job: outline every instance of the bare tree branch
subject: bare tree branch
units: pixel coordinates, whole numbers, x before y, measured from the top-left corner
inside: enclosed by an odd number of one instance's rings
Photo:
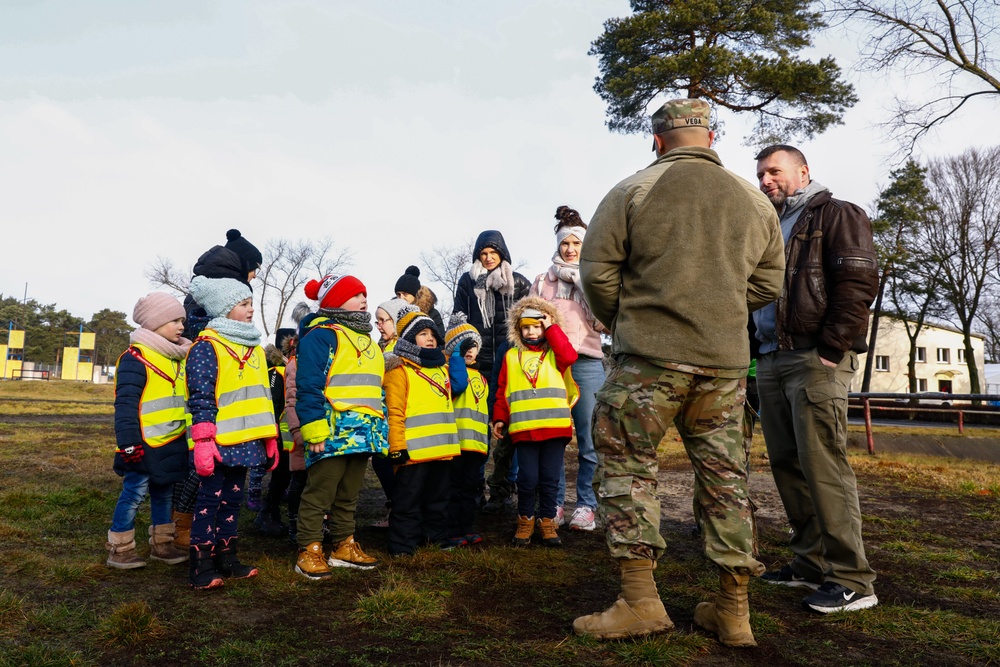
[[[157,256],[155,263],[146,268],[144,275],[148,282],[155,287],[165,287],[176,292],[180,295],[184,295],[188,293],[188,288],[189,280],[184,273],[175,267],[172,260],[161,256]]]
[[[433,282],[438,283],[446,287],[448,294],[448,307],[438,309],[443,312],[452,310],[454,296],[456,292],[458,283],[463,274],[471,267],[475,240],[470,238],[463,244],[452,246],[435,246],[432,250],[420,252],[420,258]]]

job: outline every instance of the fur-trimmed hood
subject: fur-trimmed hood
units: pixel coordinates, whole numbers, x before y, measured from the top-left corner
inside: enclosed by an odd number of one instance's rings
[[[417,292],[414,303],[423,313],[428,314],[436,307],[438,300],[434,292],[425,286],[421,286]]]
[[[520,334],[518,323],[522,313],[528,309],[535,309],[547,314],[553,323],[562,326],[563,320],[557,308],[551,303],[537,296],[527,296],[514,303],[508,312],[507,319],[507,338],[511,345],[519,349],[526,349]]]

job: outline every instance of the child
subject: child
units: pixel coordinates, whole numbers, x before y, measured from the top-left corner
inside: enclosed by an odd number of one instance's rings
[[[392,352],[396,344],[397,339],[396,326],[396,319],[401,309],[407,306],[408,302],[401,298],[394,298],[379,305],[375,312],[377,327],[381,334],[379,345],[384,353]],[[394,465],[385,457],[372,457],[372,467],[386,496],[386,505],[387,512],[391,510],[391,503],[394,474]],[[388,529],[388,512],[385,517],[372,525],[373,528]]]
[[[192,418],[193,461],[200,479],[191,531],[190,564],[190,585],[197,589],[211,589],[223,585],[221,577],[246,578],[257,576],[258,569],[239,562],[237,529],[247,468],[266,462],[272,471],[278,462],[277,435],[264,352],[260,345],[260,333],[252,323],[253,307],[251,292],[246,284],[230,278],[210,279],[197,275],[190,283],[191,295],[212,318],[190,349],[187,360],[188,403]]]
[[[272,398],[273,410],[279,429],[281,445],[278,464],[272,473],[267,493],[263,495],[261,508],[254,522],[255,528],[262,534],[273,537],[287,536],[287,526],[281,521],[280,504],[290,482],[289,453],[293,446],[293,440],[285,414],[285,380],[287,359],[281,350],[286,340],[295,336],[295,329],[280,328],[275,331],[275,344],[264,347],[268,365],[269,384]],[[263,465],[251,470],[251,480],[254,470],[261,471],[262,477],[266,469]]]
[[[457,546],[475,545],[482,542],[482,537],[473,531],[479,496],[481,492],[480,469],[485,464],[489,441],[489,415],[487,407],[488,382],[476,368],[476,361],[482,338],[477,330],[467,323],[464,313],[454,313],[445,336],[445,353],[450,357],[458,353],[467,367],[468,377],[468,388],[461,393],[453,388],[455,418],[462,454],[454,458],[451,465],[450,529],[451,543]]]
[[[389,422],[389,458],[396,467],[389,524],[388,548],[391,555],[412,555],[424,539],[445,548],[453,547],[448,534],[449,476],[450,460],[461,453],[452,402],[452,392],[465,391],[468,378],[464,362],[453,356],[450,368],[438,343],[433,320],[414,306],[408,306],[399,313],[397,320],[398,339],[394,352],[400,363],[385,373],[385,399]]]
[[[518,480],[518,522],[513,542],[515,546],[528,546],[535,526],[535,495],[537,489],[542,543],[547,546],[561,546],[556,523],[556,502],[565,446],[572,437],[571,407],[575,403],[577,391],[569,369],[577,359],[577,353],[558,324],[559,314],[554,306],[541,298],[528,296],[515,303],[508,314],[508,340],[511,346],[504,355],[498,379],[497,394],[493,415],[493,435],[499,439],[507,430],[516,447],[520,468]]]
[[[326,275],[321,281],[311,280],[305,286],[305,296],[319,302],[319,313],[305,315],[300,324],[296,377],[296,411],[302,438],[307,446],[305,462],[308,477],[299,502],[297,528],[299,553],[295,571],[312,581],[331,577],[330,567],[345,567],[366,570],[374,568],[379,560],[366,554],[354,539],[356,507],[369,457],[373,454],[386,454],[387,434],[381,388],[385,362],[381,351],[370,335],[372,328],[365,285],[353,276]],[[329,511],[329,533],[336,543],[327,561],[323,552],[323,520]]]
[[[172,485],[187,478],[188,463],[186,388],[184,378],[184,359],[192,342],[182,337],[186,311],[177,299],[165,293],[154,292],[138,300],[133,312],[133,319],[140,327],[130,334],[131,347],[118,359],[115,380],[115,428],[117,447],[114,463],[114,471],[123,478],[123,488],[115,509],[106,545],[109,551],[107,566],[125,570],[147,565],[136,553],[134,522],[137,509],[148,491],[151,499],[150,558],[176,565],[187,560],[187,553],[174,548],[175,526],[171,519]]]
[[[287,497],[288,535],[289,544],[297,549],[297,521],[301,495],[306,483],[305,446],[296,409],[297,399],[297,386],[296,382],[297,368],[298,326],[302,319],[311,312],[308,304],[301,302],[292,309],[292,320],[295,325],[296,334],[283,342],[282,351],[287,360],[284,378],[284,391],[285,407],[282,420],[287,423],[288,433],[282,433],[284,448],[288,453],[289,480]],[[291,438],[290,445],[286,438]]]

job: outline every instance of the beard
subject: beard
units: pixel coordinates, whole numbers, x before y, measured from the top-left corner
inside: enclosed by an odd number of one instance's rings
[[[780,212],[783,208],[789,196],[789,194],[779,189],[777,189],[770,193],[765,193],[767,197],[776,210]]]

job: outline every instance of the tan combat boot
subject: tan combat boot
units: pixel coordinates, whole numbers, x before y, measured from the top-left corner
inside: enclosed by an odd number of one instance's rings
[[[736,575],[726,571],[720,571],[720,591],[714,603],[702,602],[695,607],[694,622],[709,631],[717,634],[721,643],[728,646],[739,647],[757,646],[749,622],[749,610],[747,590],[749,575]]]
[[[554,517],[549,519],[543,518],[539,520],[539,526],[543,545],[549,547],[555,547],[562,546],[562,541],[557,532],[557,521]]]
[[[378,559],[368,555],[362,550],[360,546],[354,539],[352,535],[335,545],[327,562],[328,567],[344,567],[356,569],[369,570],[375,568],[379,563]]]
[[[535,517],[530,517],[518,516],[517,521],[517,528],[512,541],[513,546],[523,547],[529,545],[535,526]]]
[[[573,625],[574,632],[579,635],[590,636],[600,640],[638,637],[671,630],[674,626],[666,611],[658,594],[653,576],[655,561],[643,559],[621,559],[622,592],[617,601],[605,611],[577,618]]]
[[[189,549],[190,545],[190,534],[193,517],[193,513],[184,513],[173,510],[172,517],[175,528],[174,546],[178,549],[185,550]]]
[[[300,549],[296,565],[294,571],[300,574],[311,580],[321,580],[331,578],[331,573],[323,553],[322,543],[319,540],[311,543],[304,549]]]
[[[107,566],[116,569],[133,569],[143,567],[147,564],[136,552],[136,544],[134,540],[134,530],[119,532],[108,531],[106,547],[110,551],[106,562]]]
[[[174,546],[175,538],[175,525],[171,523],[153,526],[149,526],[150,559],[160,561],[170,565],[179,564],[187,561],[189,557],[188,552],[179,550]]]

